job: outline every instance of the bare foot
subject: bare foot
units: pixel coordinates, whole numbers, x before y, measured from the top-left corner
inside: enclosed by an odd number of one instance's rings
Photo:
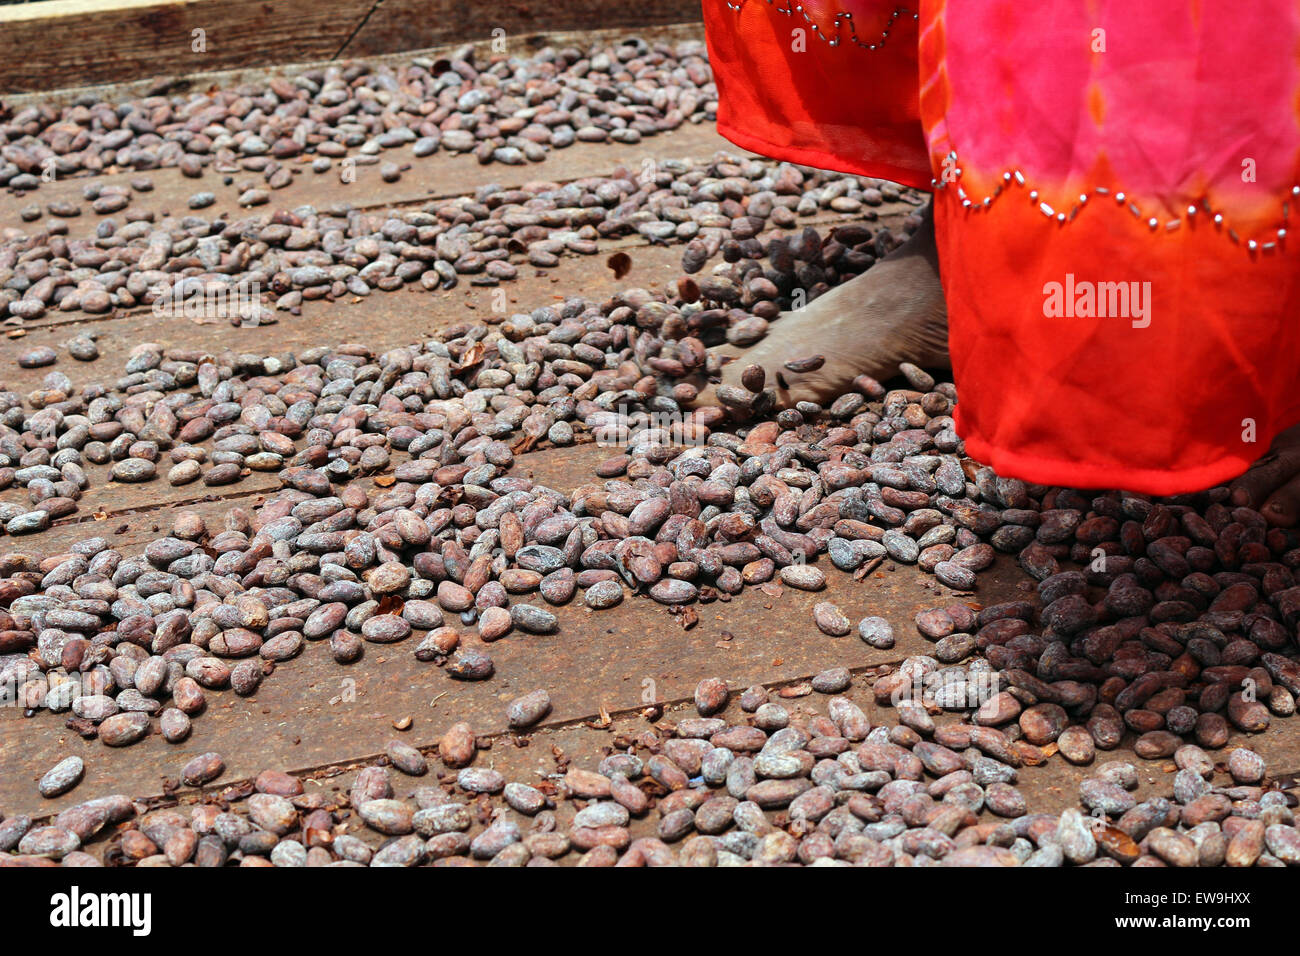
[[[947,314],[940,281],[931,207],[927,207],[921,227],[901,246],[860,276],[842,284],[800,309],[782,314],[762,341],[745,350],[726,345],[714,350],[725,358],[721,376],[723,385],[740,385],[742,369],[754,363],[764,368],[767,386],[775,388],[778,408],[789,407],[800,401],[824,403],[849,390],[852,380],[862,373],[882,380],[896,375],[900,363],[909,362],[922,367],[948,367]],[[711,388],[699,401],[711,403],[715,397]]]
[[[1255,462],[1244,474],[1231,483],[1233,505],[1255,508],[1272,524],[1285,528],[1295,527],[1300,521],[1300,424],[1280,433],[1274,440],[1268,453]]]

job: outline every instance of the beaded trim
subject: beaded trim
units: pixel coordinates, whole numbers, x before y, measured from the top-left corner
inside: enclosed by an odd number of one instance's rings
[[[1286,228],[1278,228],[1274,237],[1264,241],[1249,239],[1244,242],[1232,227],[1224,228],[1224,216],[1210,207],[1208,199],[1202,198],[1199,205],[1188,205],[1184,215],[1161,222],[1159,218],[1147,215],[1122,191],[1114,191],[1113,197],[1119,206],[1126,207],[1138,220],[1144,220],[1151,231],[1175,232],[1186,222],[1203,213],[1235,244],[1242,245],[1250,252],[1272,252],[1287,236]],[[920,14],[905,7],[895,8],[876,42],[866,42],[858,38],[852,12],[841,11],[835,15],[833,36],[824,32],[805,10],[803,4],[784,0],[790,6],[779,6],[777,0],[762,0],[776,13],[792,17],[796,14],[802,17],[814,34],[831,47],[839,46],[843,37],[843,26],[847,24],[849,41],[862,49],[874,51],[884,46],[895,23],[908,14],[914,22]],[[957,153],[951,150],[944,163],[954,170],[954,180],[931,179],[931,187],[938,191],[955,182],[963,208],[971,212],[988,209],[1004,190],[1012,185],[1026,187],[1026,180],[1020,169],[1003,171],[1002,181],[991,194],[977,200],[971,199],[959,182],[962,171],[957,165]],[[1030,188],[1028,197],[1046,217],[1062,224],[1073,220],[1093,196],[1104,197],[1112,196],[1112,189],[1098,186],[1089,193],[1081,193],[1068,212],[1058,211],[1040,199],[1038,189]],[[722,0],[729,11],[740,12],[751,0]],[[1283,220],[1289,219],[1289,202],[1283,202],[1281,211]],[[1291,199],[1300,198],[1300,184],[1291,189]]]
[[[1230,227],[1224,229],[1224,215],[1211,209],[1208,199],[1202,198],[1199,204],[1188,205],[1184,215],[1161,222],[1159,218],[1146,215],[1124,192],[1098,186],[1089,193],[1081,193],[1068,212],[1058,211],[1040,199],[1038,189],[1029,188],[1028,201],[1036,204],[1045,217],[1060,224],[1071,221],[1089,202],[1092,196],[1113,197],[1118,206],[1127,208],[1139,221],[1144,220],[1152,232],[1163,231],[1169,233],[1177,231],[1184,222],[1204,213],[1217,229],[1223,230],[1234,244],[1243,245],[1250,252],[1274,250],[1287,236],[1286,228],[1277,228],[1275,237],[1265,241],[1249,239],[1243,243],[1238,233]],[[959,181],[962,174],[955,151],[949,151],[942,164],[953,171],[953,179],[931,179],[931,185],[936,191],[955,185],[963,208],[970,212],[987,210],[998,197],[1012,186],[1026,188],[1027,182],[1020,169],[1004,171],[1001,182],[992,193],[978,200],[970,198]],[[1284,201],[1281,207],[1282,219],[1289,219],[1289,201]],[[1300,198],[1300,184],[1291,188],[1291,199]]]
[[[874,51],[884,46],[889,36],[890,30],[899,19],[909,14],[914,21],[919,19],[919,14],[905,7],[897,7],[890,16],[878,39],[873,42],[865,42],[858,38],[852,12],[841,11],[834,16],[834,35],[829,37],[811,18],[801,3],[793,3],[787,7],[778,6],[775,0],[763,0],[776,13],[791,16],[799,13],[815,35],[831,47],[838,47],[843,38],[841,29],[846,23],[848,27],[848,40],[862,49]],[[736,3],[724,0],[726,7],[734,12],[740,12],[749,0],[740,0]]]

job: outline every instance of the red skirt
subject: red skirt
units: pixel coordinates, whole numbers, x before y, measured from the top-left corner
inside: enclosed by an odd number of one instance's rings
[[[1245,471],[1280,431],[1300,421],[1300,271],[1288,216],[1300,207],[1300,5],[1282,0],[1178,2],[1074,0],[1031,6],[1000,0],[922,3],[918,11],[869,0],[794,3],[789,0],[703,0],[709,47],[719,91],[719,130],[738,145],[775,158],[932,189],[958,403],[956,421],[971,456],[1031,482],[1169,494],[1209,487]]]

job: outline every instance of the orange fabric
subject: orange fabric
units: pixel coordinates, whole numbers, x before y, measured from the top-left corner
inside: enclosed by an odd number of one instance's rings
[[[1300,8],[1295,0],[1165,2],[1064,0],[1050,5],[964,0],[958,3],[925,2],[920,12],[917,100],[935,195],[936,228],[959,402],[955,417],[970,454],[1004,473],[1035,482],[1169,494],[1203,488],[1240,474],[1279,432],[1300,421],[1300,279],[1294,239],[1285,238],[1293,186],[1300,182]],[[790,130],[784,140],[768,130],[762,138],[792,151],[740,144],[796,162],[805,141],[830,160],[815,165],[861,172],[835,150],[853,139],[838,132],[802,136],[829,106],[801,118],[791,113],[823,89],[827,70],[761,47],[786,38],[777,28],[755,29],[744,19],[746,34],[726,40],[729,53],[749,50],[746,70],[727,57],[715,64],[724,116],[726,101],[744,83],[743,115],[762,112]],[[883,110],[875,90],[896,88],[900,78],[877,79],[886,60],[856,49],[848,58],[859,72],[839,100],[870,100],[864,123]],[[898,124],[862,127],[861,137],[897,147]],[[859,24],[894,7],[860,0],[845,4]],[[789,22],[770,3],[750,1],[744,9]],[[706,0],[710,32],[717,34],[718,6]],[[833,59],[840,49],[821,45],[816,60]],[[850,116],[856,107],[841,104],[834,116]]]
[[[980,213],[966,213],[947,189],[936,200],[936,227],[944,289],[950,315],[950,349],[960,398],[954,417],[969,454],[1004,474],[1036,482],[1081,487],[1116,487],[1156,494],[1172,494],[1209,487],[1236,476],[1265,451],[1278,432],[1300,421],[1296,360],[1300,353],[1300,290],[1293,252],[1248,256],[1206,220],[1173,236],[1156,234],[1113,202],[1101,202],[1067,226],[1052,227],[1020,196]],[[1136,329],[1131,318],[1045,317],[1043,287],[1051,281],[1064,285],[1069,274],[1077,290],[1087,283],[1150,282],[1150,326]]]
[[[1294,240],[1278,239],[1293,186],[1300,181],[1300,128],[1295,109],[1300,83],[1300,7],[1292,0],[1260,0],[1246,7],[1222,0],[1186,2],[1060,2],[1043,9],[997,2],[933,3],[922,10],[921,106],[937,179],[945,175],[945,157],[960,173],[936,191],[935,209],[941,273],[950,315],[950,347],[960,398],[955,420],[971,455],[1006,473],[1039,482],[1168,494],[1200,489],[1236,476],[1265,451],[1275,434],[1300,421],[1300,277]],[[1144,316],[1122,308],[1121,283],[1148,300]],[[1108,315],[1080,315],[1099,290],[1105,290]],[[1019,171],[1026,185],[1004,176]]]

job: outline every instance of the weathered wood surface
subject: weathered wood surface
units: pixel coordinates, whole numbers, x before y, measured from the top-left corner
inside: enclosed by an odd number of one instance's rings
[[[488,8],[453,0],[52,0],[41,3],[0,6],[0,93],[25,93],[139,80],[392,53],[484,40],[527,45],[530,37],[563,31],[640,28],[700,20],[697,0],[659,0],[651,4],[631,4],[616,0],[555,0],[543,5],[517,0],[505,0]]]
[[[139,77],[169,75],[230,67],[240,64],[331,59],[342,49],[374,4],[374,0],[332,0],[326,2],[247,0],[115,0],[111,4],[88,0],[55,0],[46,3],[0,8],[0,91],[15,92],[88,85]]]
[[[454,0],[380,0],[339,55],[364,56],[490,38],[506,42],[521,35],[550,33],[554,31],[625,30],[699,21],[701,17],[699,0],[656,0],[650,3],[632,3],[621,0],[560,0],[541,4],[528,0],[502,0],[487,6]]]
[[[462,684],[412,656],[419,635],[393,646],[368,645],[360,662],[340,667],[319,642],[276,669],[252,698],[214,692],[189,741],[174,747],[155,736],[123,750],[111,750],[66,730],[62,717],[44,711],[29,719],[10,707],[0,710],[0,812],[47,812],[112,791],[156,797],[190,757],[212,749],[224,754],[228,768],[217,787],[267,768],[314,770],[315,786],[346,789],[347,768],[378,755],[393,736],[427,747],[455,720],[464,719],[495,742],[484,760],[518,779],[555,772],[557,751],[590,768],[618,733],[648,726],[639,713],[647,701],[683,701],[702,677],[721,676],[738,690],[755,682],[773,686],[797,683],[828,666],[850,666],[858,673],[850,694],[877,723],[894,723],[896,716],[870,702],[869,668],[931,650],[912,625],[917,609],[955,598],[913,567],[878,571],[860,584],[828,567],[829,587],[817,595],[787,589],[777,598],[755,590],[698,608],[699,622],[690,629],[646,597],[631,597],[616,609],[595,614],[575,602],[557,610],[562,630],[550,638],[513,633],[490,647],[498,675],[486,684]],[[156,317],[148,309],[101,317],[56,313],[28,325],[21,339],[0,338],[0,383],[23,391],[37,387],[48,369],[18,370],[15,355],[35,345],[59,345],[81,329],[95,330],[104,358],[83,365],[62,354],[58,366],[78,386],[117,377],[123,353],[140,342],[264,353],[360,339],[378,351],[424,339],[441,327],[489,312],[492,289],[468,287],[433,294],[414,289],[306,304],[300,317],[282,314],[278,325],[250,329]],[[335,177],[304,174],[260,210],[344,200],[369,210],[471,192],[484,181],[566,180],[640,162],[641,156],[705,159],[725,144],[708,125],[648,140],[634,149],[605,145],[560,151],[534,167],[488,167],[440,155],[421,161],[396,185],[364,178],[345,190]],[[168,531],[179,511],[195,511],[216,528],[232,507],[255,508],[279,487],[274,474],[255,474],[230,487],[107,484],[104,468],[90,468],[93,484],[76,513],[41,534],[0,542],[0,549],[55,555],[84,537],[102,533],[128,554]],[[513,308],[524,310],[577,292],[598,299],[632,284],[658,289],[680,274],[680,247],[631,243],[632,272],[617,280],[601,256],[567,259],[546,274],[526,270],[504,289]],[[590,480],[606,450],[587,444],[521,455],[515,469],[563,491]],[[834,600],[854,619],[878,613],[892,622],[900,642],[891,652],[874,651],[854,637],[829,638],[812,626],[811,607],[818,600]],[[1023,770],[1021,784],[1035,809],[1055,810],[1074,803],[1077,782],[1088,772],[1055,758],[1047,766]],[[546,725],[524,746],[505,730],[504,709],[509,698],[545,686],[555,705]],[[212,174],[195,181],[156,170],[154,191],[135,198],[136,205],[163,213],[198,189],[212,189],[233,204]],[[62,798],[45,802],[36,795],[34,781],[60,758],[80,754],[87,761],[86,781]],[[1290,769],[1300,748],[1300,721],[1277,721],[1268,733],[1247,741],[1280,769]],[[1033,591],[1012,560],[1004,559],[982,579],[975,599],[989,604]],[[1167,792],[1171,764],[1140,762],[1142,793]],[[41,187],[36,202],[79,197],[80,183],[75,180]],[[18,224],[16,202],[0,196],[0,227]],[[98,218],[88,213],[69,222],[74,234],[89,234]],[[825,700],[814,694],[790,703],[824,712]],[[911,207],[882,208],[882,219],[893,222]],[[403,716],[413,720],[405,734],[392,727]],[[601,709],[615,718],[607,728],[599,729]],[[18,501],[25,492],[9,490],[0,497]]]
[[[719,674],[742,686],[803,679],[830,665],[867,666],[900,660],[911,645],[880,653],[854,638],[828,639],[811,625],[811,605],[822,598],[841,601],[850,614],[884,613],[904,632],[915,609],[933,601],[930,582],[913,573],[881,574],[863,587],[840,575],[822,596],[790,591],[777,601],[757,591],[700,608],[698,625],[688,630],[646,597],[634,597],[613,611],[596,614],[575,603],[560,609],[561,632],[553,637],[511,635],[491,648],[498,676],[482,685],[453,682],[432,665],[417,662],[412,655],[418,636],[394,646],[368,646],[361,662],[341,668],[319,643],[285,664],[249,700],[219,692],[185,744],[173,748],[157,736],[119,752],[80,739],[49,712],[25,720],[14,710],[0,710],[0,809],[32,805],[32,782],[63,754],[82,753],[89,768],[86,782],[52,807],[113,790],[155,795],[190,755],[214,748],[226,755],[230,778],[271,766],[303,768],[340,764],[381,750],[397,716],[412,715],[411,742],[431,744],[454,718],[468,720],[483,733],[504,733],[504,702],[535,686],[546,686],[555,702],[551,725],[639,709],[647,693],[658,701],[688,698],[701,677]],[[442,327],[490,312],[493,289],[468,286],[433,294],[417,288],[304,304],[302,316],[281,314],[277,325],[249,329],[156,316],[148,308],[107,316],[55,313],[26,325],[21,339],[0,339],[0,379],[7,388],[36,388],[49,369],[20,370],[13,358],[33,345],[59,345],[84,328],[96,331],[103,358],[91,363],[74,362],[63,352],[57,367],[80,386],[117,377],[122,355],[142,341],[209,350],[290,351],[318,344],[362,340],[378,351],[425,339]],[[719,148],[737,153],[706,123],[650,139],[633,149],[606,144],[575,147],[527,167],[483,167],[444,155],[418,161],[403,180],[392,185],[364,175],[347,187],[334,177],[300,178],[252,213],[344,200],[371,210],[471,192],[485,180],[516,184],[536,179],[572,180],[652,158],[709,159]],[[2,549],[57,555],[82,538],[102,533],[124,552],[135,553],[169,530],[179,511],[197,512],[215,528],[234,506],[253,510],[280,486],[275,474],[255,473],[228,487],[112,484],[103,466],[89,467],[92,486],[74,513],[40,534],[5,541]],[[511,308],[524,310],[577,293],[598,299],[633,284],[657,289],[680,275],[681,247],[650,244],[638,238],[608,243],[600,255],[567,259],[548,273],[525,269],[518,280],[503,286]],[[565,492],[594,478],[593,467],[611,452],[587,444],[534,452],[518,459],[515,469]],[[197,189],[212,189],[233,203],[214,174],[190,181],[171,171],[154,171],[155,190],[135,196],[134,205],[162,214]],[[41,187],[36,200],[79,199],[81,182],[70,180]],[[630,252],[632,271],[618,280],[604,260],[616,247]],[[0,227],[19,224],[17,203],[0,198]],[[90,232],[98,217],[88,211],[69,222],[74,233]],[[880,212],[893,222],[912,208],[901,203]],[[9,488],[0,499],[22,501],[26,490]],[[830,225],[842,216],[811,219]]]
[[[146,176],[153,184],[153,192],[132,192],[130,209],[152,210],[159,216],[196,214],[210,220],[264,215],[276,208],[291,209],[306,202],[322,209],[344,202],[364,211],[414,205],[459,196],[487,183],[513,189],[533,181],[567,181],[611,173],[619,163],[635,170],[647,161],[658,162],[668,159],[708,160],[720,150],[736,155],[750,155],[723,139],[711,123],[686,124],[668,133],[648,137],[634,147],[580,142],[551,154],[543,162],[517,166],[496,164],[484,167],[471,155],[440,152],[429,158],[416,160],[409,145],[384,151],[382,161],[412,166],[396,184],[381,181],[378,165],[355,165],[355,180],[343,183],[337,162],[329,173],[312,173],[309,156],[289,165],[296,177],[284,188],[271,191],[271,203],[255,207],[240,207],[241,182],[252,175],[235,174],[230,185],[209,170],[199,179],[185,178],[175,166],[146,172],[110,172],[93,177],[98,184],[128,186],[131,180]],[[62,178],[31,193],[0,193],[0,224],[18,226],[29,232],[37,226],[20,221],[19,210],[34,203],[46,207],[55,202],[70,202],[82,209],[81,215],[66,220],[72,232],[90,232],[99,220],[81,191],[90,178],[89,174]],[[212,205],[193,214],[187,207],[188,198],[198,192],[212,192],[217,199]]]

